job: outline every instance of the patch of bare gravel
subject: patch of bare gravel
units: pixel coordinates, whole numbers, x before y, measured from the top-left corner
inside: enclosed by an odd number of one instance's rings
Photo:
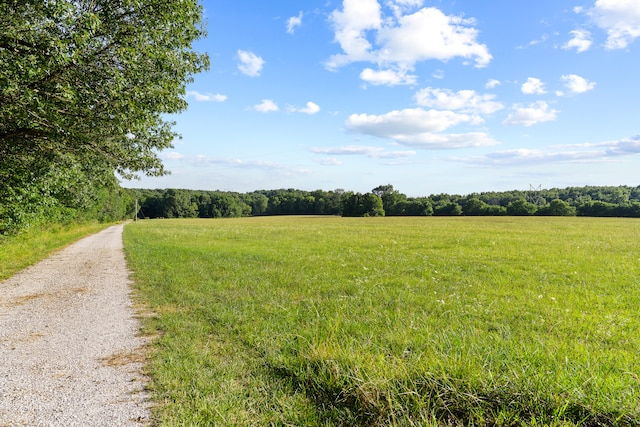
[[[122,238],[123,225],[117,225],[84,239],[0,284],[0,426],[65,426],[141,426],[149,422],[149,396],[144,392],[145,380],[142,372],[145,339],[138,336],[139,327],[130,297],[130,283],[123,251]]]

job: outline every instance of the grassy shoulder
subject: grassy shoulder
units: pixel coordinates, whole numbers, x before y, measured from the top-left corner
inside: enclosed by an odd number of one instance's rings
[[[17,272],[45,258],[53,252],[70,244],[81,238],[102,230],[110,225],[101,223],[54,225],[45,226],[14,236],[0,236],[0,280],[6,279]]]
[[[144,324],[148,332],[159,334],[149,364],[158,425],[354,425],[524,425],[574,426],[607,425],[631,426],[640,424],[640,373],[639,348],[640,261],[637,252],[640,224],[637,220],[572,218],[365,218],[271,217],[222,220],[177,220],[145,221],[125,227],[125,247],[139,298],[154,314]]]

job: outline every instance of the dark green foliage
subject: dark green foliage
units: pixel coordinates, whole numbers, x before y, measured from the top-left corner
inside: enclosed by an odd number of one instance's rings
[[[382,198],[376,194],[370,193],[363,194],[359,193],[347,193],[343,199],[343,208],[342,215],[346,217],[367,217],[384,216],[385,214]]]
[[[570,206],[567,202],[560,199],[553,199],[549,205],[542,208],[537,211],[535,215],[548,216],[576,216],[576,207]]]
[[[316,190],[312,192],[292,189],[264,190],[243,194],[231,192],[184,190],[129,190],[131,200],[138,199],[142,208],[139,217],[157,218],[188,217],[213,218],[270,215],[332,215],[355,216],[515,216],[576,216],[640,217],[640,190],[628,187],[592,187],[544,190],[533,192],[512,191],[506,192],[475,193],[466,196],[443,194],[432,195],[428,197],[410,198],[394,189],[391,185],[375,187],[371,193],[362,194],[340,190],[330,191]],[[622,200],[620,204],[596,199],[601,196],[604,200]]]
[[[128,190],[133,198],[138,200],[140,207],[138,218],[192,218],[197,217],[204,218],[239,217],[252,215],[252,207],[245,203],[242,196],[237,193],[214,191],[206,191],[175,189],[168,189],[164,190]],[[258,203],[258,207],[262,207],[262,203]]]
[[[489,205],[483,201],[475,197],[473,197],[467,201],[463,209],[464,216],[478,216],[485,215],[489,209]]]
[[[120,216],[126,203],[120,200],[114,172],[129,178],[140,171],[151,176],[166,173],[156,151],[169,147],[177,136],[171,129],[172,123],[164,119],[166,114],[178,113],[186,108],[185,87],[195,73],[208,67],[208,58],[191,50],[192,42],[204,35],[200,24],[201,8],[197,0],[83,0],[37,1],[7,0],[0,3],[0,233],[16,232],[38,223],[64,221],[76,218],[111,218]]]
[[[624,216],[618,214],[622,213],[620,208],[619,210],[619,205],[614,204],[597,200],[592,200],[587,202],[580,205],[577,209],[577,214],[581,216],[611,217],[618,216]]]
[[[412,198],[400,201],[400,202],[395,204],[390,214],[385,212],[386,215],[391,216],[397,215],[398,216],[428,216],[433,215],[433,209],[430,199],[422,197],[424,198]]]
[[[385,214],[390,216],[395,215],[403,215],[404,202],[407,200],[407,196],[394,189],[392,185],[388,184],[389,185],[379,186],[372,190],[373,194],[381,197]]]
[[[537,209],[535,204],[529,202],[524,199],[519,199],[508,203],[506,210],[507,215],[514,216],[529,216],[534,215]]]
[[[462,208],[459,204],[455,202],[448,201],[437,205],[434,209],[434,215],[439,216],[459,216],[463,214]]]

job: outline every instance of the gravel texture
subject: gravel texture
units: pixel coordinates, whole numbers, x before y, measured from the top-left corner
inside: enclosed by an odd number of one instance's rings
[[[13,426],[142,426],[149,422],[149,399],[144,390],[146,381],[142,373],[145,339],[138,336],[139,328],[130,297],[130,283],[123,251],[122,236],[123,225],[117,225],[84,239],[0,284],[0,427]]]

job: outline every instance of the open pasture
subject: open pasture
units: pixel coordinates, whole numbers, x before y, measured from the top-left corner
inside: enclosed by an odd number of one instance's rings
[[[149,365],[159,426],[233,425],[358,426],[467,425],[630,426],[640,424],[640,224],[639,220],[540,217],[410,218],[262,217],[218,220],[152,220],[128,225],[125,230],[125,248],[134,275],[138,300],[147,310],[145,332],[156,335]]]

